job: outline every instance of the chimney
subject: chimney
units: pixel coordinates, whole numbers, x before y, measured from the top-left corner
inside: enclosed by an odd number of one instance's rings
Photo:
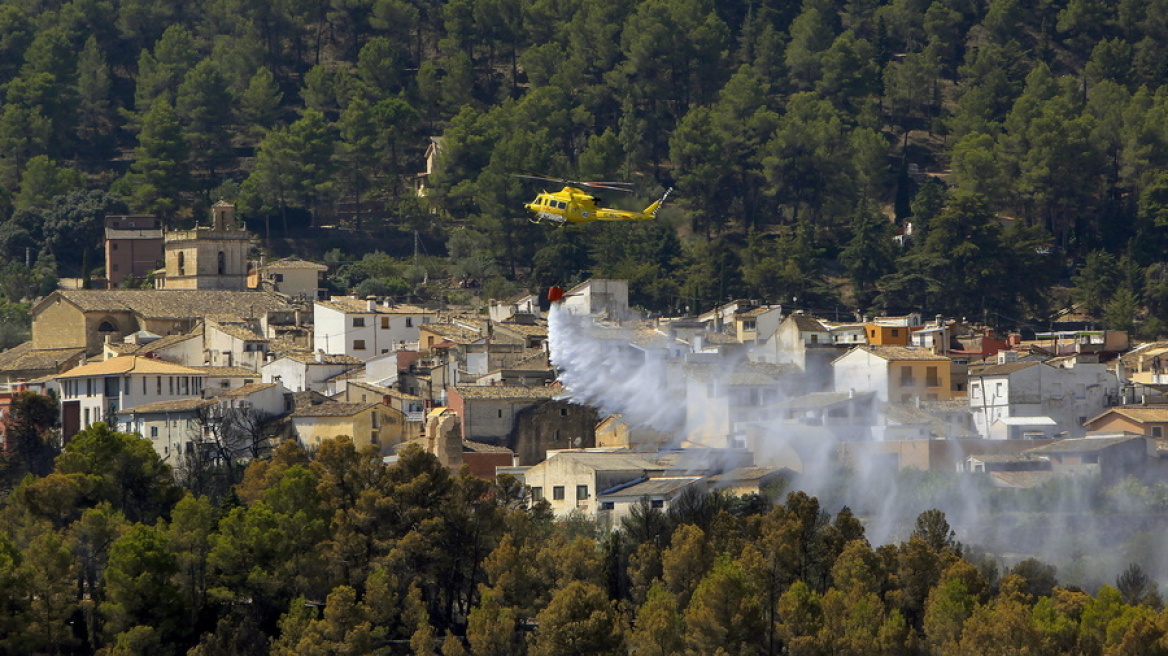
[[[377,301],[375,297],[371,297],[366,299],[366,308],[368,312],[376,312],[377,305]]]
[[[323,350],[318,350],[315,355],[316,362],[321,363],[325,363],[325,354]]]

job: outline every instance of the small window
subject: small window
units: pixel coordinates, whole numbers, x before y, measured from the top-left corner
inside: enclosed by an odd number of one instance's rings
[[[390,322],[389,317],[380,317],[380,327],[383,329],[390,329]]]
[[[1163,438],[1163,426],[1152,426],[1151,429],[1151,436],[1154,438]]]
[[[98,332],[108,333],[117,332],[117,328],[112,322],[108,321],[101,321],[98,327]]]
[[[354,340],[353,345],[353,350],[366,350],[366,344],[365,340]]]
[[[405,327],[410,328],[408,327],[413,327],[413,324],[412,317],[406,317],[405,320]]]
[[[365,317],[354,317],[352,321],[352,327],[365,327]]]
[[[578,500],[584,500],[589,498],[588,489],[588,485],[577,485],[576,498]]]
[[[600,507],[601,510],[614,510],[614,502],[601,502]]]
[[[561,408],[560,410],[560,414],[562,417],[566,417],[568,413],[567,408]]]
[[[115,251],[119,249],[119,244],[116,242],[111,242],[111,250]]]
[[[652,499],[651,502],[651,507],[653,508],[660,509],[664,507],[664,500],[660,499]]]
[[[553,486],[553,500],[564,500],[564,486]]]
[[[899,330],[897,329],[892,329],[891,332],[891,337],[899,337]]]
[[[498,409],[497,412],[497,416],[498,418],[502,418],[503,416],[503,411],[502,409]]]
[[[561,433],[559,429],[555,429],[553,432],[553,440],[555,441],[559,441],[561,437]]]
[[[150,436],[152,439],[157,438],[159,433],[158,428],[157,426],[151,426],[150,429]]]
[[[274,281],[277,283],[282,283],[284,280],[284,275],[279,273],[275,274],[274,275]]]
[[[112,265],[112,271],[114,272],[118,272],[119,270],[119,265],[115,263],[115,264]]]
[[[531,487],[531,497],[533,501],[538,501],[543,499],[543,487]]]

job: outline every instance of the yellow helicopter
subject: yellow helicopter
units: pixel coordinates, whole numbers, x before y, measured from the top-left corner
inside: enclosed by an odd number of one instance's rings
[[[533,222],[537,223],[546,222],[558,225],[586,223],[597,221],[636,221],[653,220],[673,189],[668,189],[661,198],[640,212],[634,211],[599,207],[594,196],[587,193],[582,189],[603,189],[628,193],[632,193],[629,183],[613,182],[585,182],[530,175],[518,175],[517,177],[560,183],[564,185],[560,191],[539,193],[532,202],[525,204],[525,208],[534,215]]]

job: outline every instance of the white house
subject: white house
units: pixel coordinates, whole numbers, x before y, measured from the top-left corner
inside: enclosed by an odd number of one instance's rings
[[[525,470],[524,481],[530,490],[533,501],[546,500],[555,514],[562,517],[578,510],[591,517],[599,510],[596,496],[615,487],[645,478],[654,473],[660,474],[666,470],[663,466],[630,453],[567,450],[569,451],[550,451],[546,460]]]
[[[1049,418],[1057,424],[1057,432],[1066,437],[1082,437],[1087,433],[1083,423],[1117,401],[1119,386],[1116,377],[1102,364],[1078,364],[1070,368],[1053,367],[1045,363],[1022,361],[991,366],[969,375],[968,396],[976,428],[981,436],[1003,438],[1020,431],[1032,433],[1042,432],[1049,437],[1054,430],[1049,427],[1023,426],[1013,431],[1007,429],[1011,422],[1000,421],[1012,417]],[[991,430],[995,423],[1000,423],[1002,428]]]
[[[196,448],[203,442],[207,409],[216,404],[214,400],[199,398],[190,398],[174,401],[160,401],[118,411],[113,422],[118,430],[136,433],[149,440],[161,459],[172,466],[181,465],[181,458],[188,450]]]
[[[799,313],[788,315],[771,335],[750,351],[750,359],[758,361],[793,365],[808,374],[807,379],[812,383],[807,391],[814,391],[829,388],[831,379],[830,362],[842,352],[839,347],[832,339],[832,333],[819,319]]]
[[[522,316],[526,316],[538,319],[541,315],[539,303],[539,296],[531,293],[523,293],[502,301],[492,301],[489,308],[490,319],[495,322],[502,322],[513,321]]]
[[[207,321],[204,327],[204,344],[206,363],[213,366],[245,368],[257,373],[265,362],[270,341],[244,323]]]
[[[834,390],[859,393],[872,391],[881,403],[907,403],[917,399],[929,401],[948,400],[951,396],[951,359],[937,355],[926,349],[915,347],[881,345],[877,346],[857,346],[835,359],[832,363]]]
[[[110,421],[119,410],[161,401],[172,401],[201,397],[204,384],[203,374],[198,369],[142,356],[130,355],[115,358],[74,368],[55,377],[61,392],[62,425],[64,436],[68,437],[96,422]]]
[[[341,373],[361,366],[361,361],[350,356],[315,353],[291,352],[266,364],[261,367],[261,378],[264,383],[280,382],[288,389],[294,392],[311,390],[319,392],[325,390],[327,380]]]
[[[416,306],[379,303],[375,300],[362,300],[350,297],[337,297],[327,301],[317,301],[314,305],[314,350],[330,354],[341,354],[365,360],[405,348],[417,348],[420,326],[434,322],[437,313]]]
[[[629,306],[628,301],[629,288],[627,280],[591,279],[576,286],[565,293],[561,307],[573,315],[590,316],[606,314],[612,317],[622,317],[628,313]]]
[[[212,424],[229,414],[239,417],[231,425],[234,429],[219,428],[218,430],[257,431],[264,420],[286,414],[290,410],[285,388],[277,384],[256,383],[232,390],[216,397],[207,399],[199,398],[155,402],[118,411],[116,415],[118,429],[130,432],[134,432],[150,440],[159,456],[171,465],[178,465],[182,455],[208,440],[216,429]],[[240,435],[234,449],[240,457],[249,457],[246,443],[252,437]]]

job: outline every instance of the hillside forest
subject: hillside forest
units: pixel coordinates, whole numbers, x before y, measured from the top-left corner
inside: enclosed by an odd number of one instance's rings
[[[1043,326],[1060,310],[1077,303],[1099,324],[1157,337],[1168,322],[1168,267],[1158,257],[1168,241],[1168,94],[1168,9],[1161,0],[836,0],[716,2],[709,0],[197,0],[177,4],[128,0],[9,0],[0,7],[0,292],[7,303],[20,303],[52,289],[57,277],[100,277],[101,216],[115,212],[155,213],[171,227],[191,226],[219,198],[233,201],[269,256],[296,254],[331,262],[335,290],[464,300],[597,276],[629,278],[636,305],[655,312],[696,311],[728,298],[747,297],[831,313],[920,311],[979,319],[1000,327]],[[541,189],[516,173],[634,182],[641,198],[602,198],[613,206],[642,207],[666,187],[676,187],[675,201],[656,222],[556,229],[528,222],[521,205]],[[2,321],[5,342],[18,341],[24,332],[19,307]],[[438,148],[435,171],[419,177],[430,145]]]
[[[1168,653],[1168,618],[1152,574],[1135,561],[1089,590],[1062,583],[1055,568],[1033,557],[1008,564],[960,541],[941,511],[927,509],[910,522],[902,540],[870,545],[863,525],[845,505],[832,514],[803,492],[791,492],[778,504],[759,494],[688,493],[663,511],[644,501],[608,532],[581,515],[555,520],[546,501],[531,502],[524,488],[506,475],[492,482],[446,469],[434,456],[412,446],[388,466],[374,447],[358,449],[346,438],[325,441],[313,454],[288,441],[265,460],[251,461],[229,489],[203,494],[185,466],[172,471],[145,440],[96,424],[81,432],[54,456],[49,452],[0,504],[0,653],[115,656],[416,655],[532,656],[645,654],[806,655],[974,655],[997,654],[1145,656]],[[18,432],[34,445],[44,401],[32,394],[19,400]],[[1048,503],[1025,492],[1008,491],[1011,504]],[[1155,564],[1159,543],[1151,540],[1142,556]],[[1115,513],[1104,501],[1100,514]]]

